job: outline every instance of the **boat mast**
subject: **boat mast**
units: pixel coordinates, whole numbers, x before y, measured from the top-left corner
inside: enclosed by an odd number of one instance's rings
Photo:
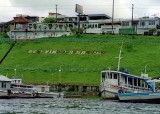
[[[120,48],[119,56],[117,57],[118,59],[118,66],[117,71],[119,71],[120,67],[120,62],[123,57],[121,57],[122,50],[123,44],[123,40]]]

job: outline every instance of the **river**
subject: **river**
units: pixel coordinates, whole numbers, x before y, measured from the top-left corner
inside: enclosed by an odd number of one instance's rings
[[[86,99],[76,98],[78,99],[73,98],[73,99],[70,98],[66,99],[68,98],[46,99],[40,99],[36,98],[38,99],[0,99],[0,114],[160,114],[160,104],[156,104],[138,103],[123,103],[116,101],[107,100],[95,99]]]

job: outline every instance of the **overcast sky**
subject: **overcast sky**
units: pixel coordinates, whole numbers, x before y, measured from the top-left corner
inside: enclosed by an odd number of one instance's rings
[[[58,13],[60,13],[69,16],[76,16],[75,9],[75,4],[79,4],[83,6],[84,12],[84,14],[91,14],[104,13],[110,16],[112,16],[112,0],[0,0],[0,22],[7,21],[11,20],[16,14],[24,14],[33,16],[37,16],[44,17],[48,16],[48,12],[56,12],[55,9],[55,4],[59,5],[58,6]],[[131,18],[132,14],[132,4],[134,4],[134,18],[138,17],[149,16],[159,16],[160,18],[160,0],[114,0],[115,1],[115,18]]]

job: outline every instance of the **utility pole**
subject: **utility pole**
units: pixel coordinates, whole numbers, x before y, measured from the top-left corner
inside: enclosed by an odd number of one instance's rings
[[[114,34],[113,26],[114,16],[114,0],[113,0],[112,13],[112,34]]]
[[[57,21],[57,3],[56,5],[56,23]]]
[[[134,4],[132,4],[132,35],[134,32],[134,27],[133,20],[133,16]]]
[[[78,34],[80,34],[80,12],[78,15]]]

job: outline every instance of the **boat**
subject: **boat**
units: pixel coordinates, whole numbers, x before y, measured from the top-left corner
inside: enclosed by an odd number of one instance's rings
[[[11,79],[8,78],[2,75],[0,75],[0,98],[9,98],[11,95],[10,84],[11,86]]]
[[[154,88],[154,86],[153,82],[150,82],[148,81],[152,79],[150,78],[146,78],[133,75],[124,72],[118,71],[106,70],[108,71],[102,71],[101,74],[101,82],[99,87],[100,95],[102,98],[107,99],[117,99],[117,94],[121,92],[130,93],[137,93],[148,92],[152,92]]]
[[[17,81],[13,81],[15,82],[13,83],[11,83],[11,88],[12,94],[14,97],[25,98],[63,98],[64,94],[63,93],[59,93],[49,92],[49,90],[50,86],[46,85],[28,85],[21,83],[15,83]],[[15,80],[17,79],[13,79]],[[19,80],[18,78],[17,80]]]
[[[10,79],[5,76],[1,75],[0,76],[0,98],[63,98],[64,94],[62,93],[57,93],[49,92],[49,90],[50,86],[46,85],[27,85],[22,83],[22,79],[15,78],[15,77],[14,75],[14,79]]]
[[[127,93],[123,92],[118,94],[119,101],[122,101],[125,102],[123,101],[127,102],[125,101],[134,102],[149,102],[156,103],[160,103],[160,92],[159,88],[157,88],[154,86],[153,91],[152,92],[148,92],[134,93]],[[153,82],[154,84],[155,85],[156,82],[160,82],[160,80],[151,80],[147,82]]]
[[[111,67],[109,67],[109,70],[107,70],[101,71],[100,78],[101,76],[101,81],[99,87],[99,96],[104,99],[118,99],[117,95],[119,92],[132,93],[152,92],[154,88],[154,84],[155,83],[151,82],[148,81],[152,79],[147,76],[149,75],[145,73],[140,76],[136,76],[128,73],[127,69],[124,68],[120,68],[120,60],[122,59],[121,54],[122,50],[123,42],[122,43],[118,59],[118,66],[117,70],[111,70]]]

